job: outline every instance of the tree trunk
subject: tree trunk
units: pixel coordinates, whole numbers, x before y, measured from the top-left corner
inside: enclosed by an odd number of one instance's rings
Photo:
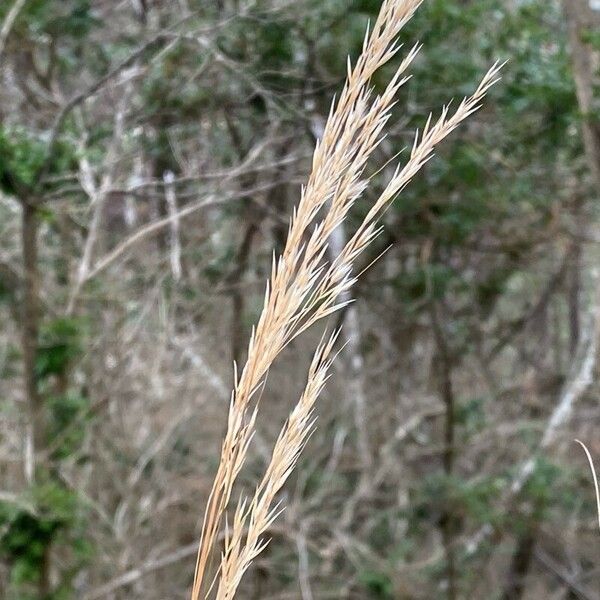
[[[355,303],[350,303],[344,312],[343,331],[346,343],[344,350],[347,368],[346,391],[347,396],[353,403],[353,414],[357,437],[357,446],[360,458],[361,468],[361,474],[358,492],[360,496],[365,495],[370,488],[370,477],[373,461],[369,440],[368,428],[366,387],[364,361],[362,350],[362,340],[359,316]],[[330,246],[331,251],[330,256],[332,261],[341,253],[346,243],[346,236],[343,222],[331,233]],[[345,292],[338,298],[339,302],[348,302],[351,298],[350,292]]]
[[[432,299],[431,306],[431,316],[432,326],[437,347],[439,388],[440,397],[445,407],[444,426],[444,439],[443,466],[448,486],[454,471],[455,453],[455,399],[452,381],[452,358],[437,312],[437,307]],[[457,520],[451,506],[447,502],[440,520],[440,525],[446,558],[447,596],[448,600],[456,600],[457,596],[455,542],[455,538],[457,531]]]
[[[22,315],[21,319],[23,364],[24,370],[24,385],[29,414],[27,438],[26,477],[31,483],[35,480],[37,457],[46,445],[46,419],[43,399],[38,389],[36,371],[39,336],[39,284],[37,240],[38,234],[38,223],[36,209],[29,201],[22,201],[22,224],[21,228],[23,269]],[[50,545],[45,549],[38,587],[39,598],[47,598],[50,592]]]
[[[227,276],[226,280],[232,287],[231,295],[232,301],[231,332],[231,355],[232,359],[238,366],[242,365],[243,356],[247,343],[247,337],[245,333],[244,322],[245,298],[245,290],[242,289],[243,279],[247,269],[252,245],[255,236],[258,231],[258,224],[252,221],[247,227],[238,250],[233,271]]]
[[[582,117],[582,134],[587,161],[598,193],[600,193],[600,133],[598,125],[594,123],[592,114],[594,91],[594,76],[593,51],[592,47],[585,43],[585,29],[592,30],[598,19],[591,9],[587,0],[564,0],[563,4],[565,17],[568,29],[574,78],[576,87],[577,98]]]
[[[506,583],[502,597],[502,600],[519,600],[523,595],[525,588],[525,582],[533,557],[536,541],[537,527],[534,525],[528,529],[518,541],[515,551],[512,558]]]
[[[579,344],[580,332],[580,307],[581,285],[581,244],[578,239],[575,245],[572,260],[568,277],[568,295],[569,317],[570,358],[573,359]]]
[[[21,324],[22,336],[22,347],[24,370],[24,387],[30,416],[29,423],[34,462],[32,466],[34,467],[36,454],[45,446],[45,419],[43,402],[37,387],[36,364],[38,349],[39,321],[39,285],[37,239],[38,222],[35,208],[30,203],[23,203],[22,220],[22,253],[23,263],[22,320]]]

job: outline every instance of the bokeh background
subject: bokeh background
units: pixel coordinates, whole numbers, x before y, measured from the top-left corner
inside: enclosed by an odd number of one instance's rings
[[[1,0],[0,5],[0,598],[12,600],[163,600],[189,597],[202,512],[218,461],[235,361],[243,363],[251,327],[259,314],[273,250],[283,248],[289,216],[309,171],[311,154],[334,95],[343,86],[347,56],[357,57],[367,24],[379,12],[380,0]],[[600,464],[600,411],[596,365],[600,312],[598,200],[600,193],[600,4],[593,0],[427,0],[401,35],[405,48],[424,43],[377,154],[374,182],[345,225],[349,234],[431,113],[469,93],[494,60],[509,60],[482,110],[440,147],[435,157],[385,214],[385,229],[362,266],[390,247],[364,274],[355,290],[357,301],[337,318],[347,343],[318,406],[318,426],[282,496],[287,508],[271,529],[271,543],[244,578],[240,599],[557,599],[598,600],[600,587],[599,536],[593,481],[578,437]],[[236,494],[254,490],[279,430],[298,395],[319,330],[294,341],[270,374],[261,402],[258,430]],[[376,75],[373,84],[381,90],[394,71],[394,63]]]

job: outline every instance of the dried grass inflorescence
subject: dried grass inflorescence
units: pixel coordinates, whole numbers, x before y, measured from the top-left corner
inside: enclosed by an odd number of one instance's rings
[[[340,301],[356,281],[355,261],[379,233],[378,221],[385,209],[432,156],[435,146],[478,108],[487,91],[496,81],[500,66],[496,64],[489,70],[472,96],[463,100],[451,115],[449,106],[444,107],[435,123],[430,116],[421,134],[416,134],[410,157],[404,165],[398,167],[383,191],[337,257],[327,261],[328,240],[369,184],[365,171],[368,160],[384,137],[383,132],[398,90],[408,79],[405,73],[417,54],[418,46],[413,47],[402,61],[390,83],[381,95],[375,96],[370,81],[374,72],[396,55],[401,47],[395,42],[399,32],[423,0],[384,0],[378,18],[371,31],[366,34],[362,52],[354,67],[348,62],[347,80],[338,101],[334,102],[321,139],[315,148],[311,174],[292,217],[285,249],[278,259],[274,258],[271,276],[267,286],[262,313],[250,339],[247,362],[239,375],[236,367],[227,427],[219,464],[204,517],[191,600],[198,600],[215,589],[218,600],[233,598],[243,575],[252,561],[264,548],[267,542],[262,536],[278,514],[277,494],[290,474],[313,426],[313,406],[327,379],[336,335],[331,336],[317,348],[303,393],[276,442],[269,465],[251,500],[239,502],[231,525],[226,527],[225,540],[219,568],[209,582],[209,564],[237,476],[244,463],[255,427],[258,403],[255,399],[273,362],[289,342],[316,322],[339,310],[345,303]]]

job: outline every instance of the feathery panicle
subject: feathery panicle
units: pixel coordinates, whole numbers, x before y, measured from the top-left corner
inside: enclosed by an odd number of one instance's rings
[[[452,115],[446,105],[434,125],[430,116],[422,133],[416,136],[410,157],[403,167],[399,167],[354,234],[337,257],[329,262],[326,257],[329,239],[367,187],[369,180],[364,174],[367,162],[384,137],[383,132],[397,93],[409,78],[405,74],[420,49],[417,44],[408,52],[384,92],[375,97],[370,82],[372,75],[398,52],[397,35],[423,0],[384,0],[378,19],[365,37],[362,53],[353,68],[349,60],[347,80],[337,102],[333,104],[321,138],[314,151],[311,173],[292,216],[285,248],[281,256],[273,259],[271,276],[266,288],[262,313],[249,341],[247,362],[240,373],[236,370],[226,435],[222,445],[220,461],[205,511],[191,600],[200,599],[215,541],[237,477],[244,463],[254,430],[258,402],[253,403],[274,360],[290,341],[313,324],[345,306],[348,301],[339,302],[356,281],[353,268],[357,259],[379,233],[378,220],[385,209],[432,156],[436,145],[477,109],[490,86],[494,84],[500,67],[494,64],[473,95],[464,99]],[[316,350],[305,390],[276,443],[271,462],[252,500],[239,502],[232,525],[227,532],[218,578],[217,595],[219,599],[232,598],[244,573],[253,559],[266,546],[261,537],[277,513],[275,498],[293,468],[312,427],[312,407],[325,382],[335,336]]]
[[[303,448],[314,427],[313,407],[328,378],[328,372],[332,362],[332,350],[338,334],[333,334],[326,343],[320,345],[314,355],[303,394],[283,428],[274,447],[270,463],[249,505],[243,499],[238,503],[232,527],[225,537],[224,552],[221,560],[219,585],[217,593],[217,600],[228,600],[233,598],[242,577],[255,557],[265,548],[268,543],[262,536],[280,512],[279,504],[275,502],[275,497],[286,481],[294,467]]]

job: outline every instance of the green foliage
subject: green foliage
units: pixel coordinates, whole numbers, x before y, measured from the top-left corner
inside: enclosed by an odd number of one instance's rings
[[[351,11],[354,11],[368,15],[370,17],[376,17],[381,7],[381,2],[378,0],[352,0],[351,7]]]
[[[220,95],[219,90],[209,90],[193,77],[193,73],[198,67],[198,62],[202,57],[191,52],[183,45],[173,49],[165,55],[163,59],[150,67],[148,75],[143,82],[142,93],[143,105],[148,117],[154,117],[164,127],[175,121],[180,122],[187,119],[197,119],[207,107],[218,100]],[[143,140],[148,141],[147,150],[153,152],[157,140]],[[167,143],[168,150],[168,140],[159,140],[163,145]]]
[[[19,347],[13,344],[8,344],[4,351],[3,361],[0,364],[0,377],[7,378],[17,375],[20,371],[20,365],[21,353]]]
[[[282,21],[278,22],[261,20],[259,27],[254,30],[256,37],[258,59],[263,66],[274,68],[281,67],[293,59],[293,52],[292,39],[290,35],[290,23]]]
[[[85,426],[87,422],[85,418],[89,403],[86,397],[73,393],[68,393],[61,396],[51,396],[47,401],[51,416],[51,427],[50,436],[54,441],[53,459],[65,458],[73,454],[80,446],[85,434]]]
[[[91,28],[99,24],[98,19],[93,15],[92,4],[90,0],[63,0],[57,5],[46,0],[29,0],[24,6],[17,24],[20,28],[27,28],[32,34],[45,34],[63,37],[81,38],[88,34]],[[12,3],[7,2],[0,5],[0,19],[4,18]]]
[[[584,33],[582,37],[582,42],[589,44],[596,49],[600,50],[600,32],[592,28],[588,28]]]
[[[402,300],[408,304],[429,299],[440,299],[445,293],[450,285],[455,283],[455,274],[453,270],[441,264],[432,264],[401,275],[395,281],[395,286]]]
[[[393,583],[388,575],[382,572],[370,570],[359,573],[359,581],[368,591],[369,597],[384,600],[390,600],[394,598],[394,594]]]
[[[319,59],[323,66],[334,76],[342,81],[345,76],[347,59],[348,54],[354,62],[360,52],[368,19],[369,9],[367,5],[353,7],[349,10],[347,1],[338,2],[331,1],[322,3],[320,7],[312,13],[306,24],[308,30],[315,39],[316,46],[315,50],[319,55]],[[382,75],[376,74],[373,81],[378,81]]]
[[[564,183],[558,175],[567,160],[582,150],[575,126],[578,116],[566,35],[555,35],[549,42],[548,31],[563,32],[561,3],[532,0],[513,6],[499,0],[458,3],[445,0],[433,0],[424,4],[402,34],[402,41],[422,40],[426,47],[411,69],[410,91],[400,92],[398,113],[408,118],[411,127],[422,127],[432,107],[448,100],[448,90],[458,90],[457,96],[469,93],[492,60],[509,58],[500,84],[493,89],[483,109],[466,128],[453,135],[464,137],[438,149],[436,157],[404,192],[390,211],[389,223],[403,247],[419,249],[426,243],[434,248],[426,265],[413,255],[402,267],[397,278],[391,282],[400,299],[410,311],[427,311],[429,299],[435,299],[452,309],[453,334],[449,344],[458,347],[465,337],[464,325],[476,315],[484,319],[490,318],[499,300],[506,294],[511,280],[522,273],[536,249],[532,236],[520,237],[512,233],[523,231],[523,222],[535,223],[538,232],[552,225],[552,204],[563,193]],[[393,151],[409,145],[412,140],[400,134],[388,140]],[[364,15],[375,9],[369,2],[358,0],[351,5]],[[357,17],[348,15],[345,26]]]
[[[21,186],[30,186],[34,183],[34,179],[40,168],[45,155],[45,144],[31,135],[26,129],[17,127],[7,128],[0,128],[0,185],[3,191],[9,194],[19,194],[12,183],[16,180]]]
[[[210,282],[217,283],[225,273],[226,274],[232,263],[234,256],[235,250],[232,245],[228,245],[223,249],[221,254],[216,256],[204,269],[204,274]]]
[[[485,278],[477,282],[475,290],[475,298],[482,311],[486,314],[493,306],[498,297],[502,295],[505,290],[509,280],[514,273],[514,270],[507,266],[505,266],[493,271]]]
[[[458,520],[468,519],[478,524],[487,524],[497,522],[499,517],[494,508],[494,502],[505,484],[503,480],[495,476],[484,477],[475,481],[466,480],[456,476],[448,476],[443,473],[435,473],[423,479],[422,485],[416,489],[411,511],[415,522],[410,525],[417,528],[421,520],[440,519],[442,514],[448,513]]]
[[[557,465],[553,464],[543,457],[537,457],[534,469],[523,490],[523,496],[532,503],[536,510],[541,512],[545,511],[549,504],[556,500],[559,493],[557,486],[561,473],[561,469]]]
[[[62,317],[52,320],[44,325],[40,333],[40,339],[36,361],[36,375],[40,381],[52,375],[58,376],[65,374],[72,360],[78,356],[81,350],[81,336],[83,324],[81,320],[67,317]]]
[[[475,397],[461,404],[456,408],[455,415],[456,424],[463,427],[467,434],[472,434],[483,429],[486,424],[485,399],[480,397]]]
[[[47,142],[42,140],[38,135],[22,127],[14,126],[0,126],[0,189],[8,194],[19,195],[19,187],[28,188],[36,184],[36,179],[45,160],[47,149]],[[49,164],[48,175],[56,175],[63,174],[75,165],[75,150],[68,142],[58,141]]]
[[[25,598],[31,586],[38,582],[44,565],[46,552],[53,544],[68,543],[71,548],[72,561],[79,568],[90,556],[90,547],[80,535],[83,514],[77,494],[53,480],[49,482],[34,486],[20,503],[4,501],[0,503],[0,553],[11,567],[11,576],[10,583],[16,598]],[[63,590],[56,590],[57,594],[52,596],[52,600],[64,597]]]

